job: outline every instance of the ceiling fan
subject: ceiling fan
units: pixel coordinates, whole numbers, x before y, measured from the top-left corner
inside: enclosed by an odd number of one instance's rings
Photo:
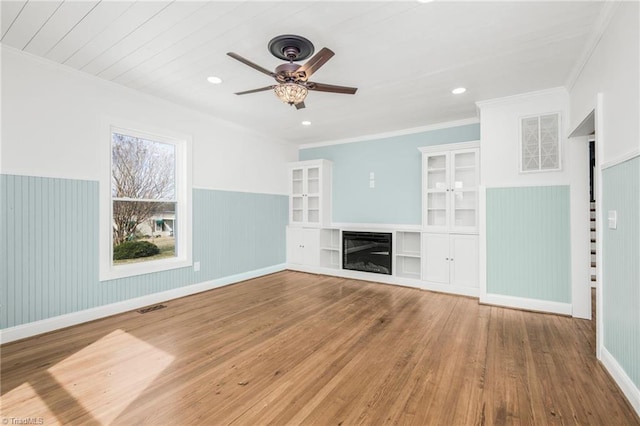
[[[274,56],[289,62],[280,65],[272,72],[252,62],[233,52],[228,52],[227,55],[275,79],[277,84],[251,90],[235,93],[237,96],[269,90],[273,90],[279,99],[290,105],[295,105],[296,109],[306,108],[304,102],[309,90],[314,91],[348,94],[356,94],[357,88],[318,83],[307,80],[335,54],[329,48],[323,48],[306,62],[302,65],[295,64],[294,61],[305,60],[314,53],[314,46],[310,41],[303,37],[295,35],[281,35],[272,39],[267,46],[269,50]]]

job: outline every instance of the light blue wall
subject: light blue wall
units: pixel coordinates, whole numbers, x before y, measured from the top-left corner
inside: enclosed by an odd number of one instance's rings
[[[571,303],[570,254],[570,218],[569,214],[570,196],[568,186],[546,186],[542,187],[488,188],[486,194],[486,218],[487,293],[565,303]]]
[[[480,140],[480,124],[467,125],[381,139],[304,149],[299,150],[299,160],[326,159],[333,161],[333,221],[340,223],[421,224],[421,155],[417,147]],[[375,188],[369,188],[369,172],[375,172]]]
[[[99,194],[97,182],[7,175],[0,175],[0,304],[0,328],[10,327],[77,311],[275,265],[285,263],[285,229],[288,218],[288,197],[281,195],[230,192],[199,189],[193,190],[193,260],[201,262],[201,271],[194,272],[192,267],[122,279],[100,282],[98,278],[98,222]]]
[[[603,223],[603,258],[602,273],[604,345],[608,352],[612,354],[634,383],[640,389],[640,156],[620,164],[603,170],[603,182],[602,217],[606,220],[608,212],[612,210],[617,211],[617,230],[608,229],[607,223]]]

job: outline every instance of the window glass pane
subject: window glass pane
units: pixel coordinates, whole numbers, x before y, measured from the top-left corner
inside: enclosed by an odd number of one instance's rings
[[[112,169],[111,184],[112,206],[112,243],[114,264],[142,262],[177,256],[175,231],[177,222],[176,213],[176,149],[175,145],[119,133],[112,131]]]
[[[121,134],[113,132],[112,137],[112,198],[125,198],[159,200],[175,200],[176,177],[175,148],[173,144],[163,143]]]
[[[114,200],[113,205],[113,258],[114,264],[130,263],[154,260],[176,256],[176,238],[175,231],[177,223],[176,212],[176,203],[144,201],[124,201]]]

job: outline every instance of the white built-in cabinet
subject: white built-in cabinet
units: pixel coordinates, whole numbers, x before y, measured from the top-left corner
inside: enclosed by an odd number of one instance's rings
[[[287,262],[294,265],[299,265],[313,267],[320,266],[320,230],[313,228],[287,227],[286,233],[287,251]]]
[[[423,240],[424,254],[423,252],[424,272],[421,278],[427,282],[451,285],[457,287],[478,287],[478,235],[436,233],[423,233]]]
[[[289,226],[318,227],[326,226],[330,223],[331,199],[331,171],[332,163],[327,160],[309,160],[289,164],[290,203],[289,210]]]
[[[422,153],[422,204],[423,210],[422,233],[422,280],[432,283],[454,287],[458,289],[479,287],[478,207],[479,161],[480,151],[478,142],[459,143],[419,148]]]

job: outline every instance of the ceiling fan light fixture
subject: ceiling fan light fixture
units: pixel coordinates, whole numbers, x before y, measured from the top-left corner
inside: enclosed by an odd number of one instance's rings
[[[288,82],[290,83],[284,83],[274,86],[274,92],[281,101],[290,105],[294,105],[300,103],[304,101],[308,93],[308,89],[300,84],[294,83]]]

